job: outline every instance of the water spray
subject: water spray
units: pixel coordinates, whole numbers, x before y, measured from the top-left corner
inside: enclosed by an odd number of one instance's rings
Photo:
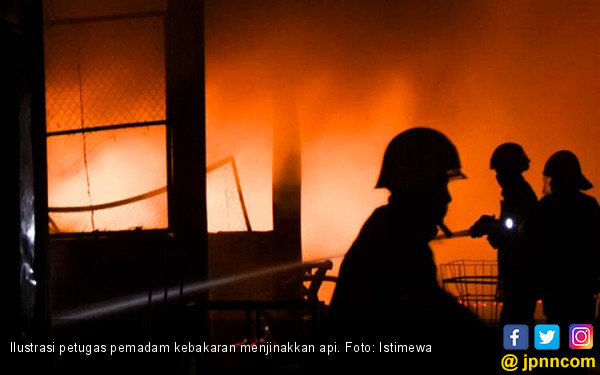
[[[320,258],[304,262],[301,261],[289,263],[254,271],[229,276],[212,280],[194,282],[158,290],[139,293],[114,300],[86,306],[75,310],[69,311],[55,318],[55,324],[60,325],[66,323],[70,320],[77,319],[95,319],[123,312],[129,310],[146,306],[152,302],[152,296],[157,295],[162,295],[164,303],[175,300],[184,296],[189,296],[207,291],[214,288],[279,272],[288,271],[311,264],[344,257],[346,252]],[[451,239],[470,236],[471,230],[464,230],[453,232],[442,222],[439,226],[444,233],[435,237],[432,241]]]
[[[163,295],[163,302],[173,301],[182,297],[204,292],[217,287],[279,272],[288,271],[308,265],[332,259],[344,257],[345,253],[336,255],[320,258],[305,262],[294,262],[268,268],[239,274],[212,280],[194,282],[155,291],[143,292],[117,299],[83,307],[78,309],[67,312],[55,318],[57,325],[68,323],[69,320],[78,319],[95,319],[137,308],[140,308],[152,302],[152,295]]]

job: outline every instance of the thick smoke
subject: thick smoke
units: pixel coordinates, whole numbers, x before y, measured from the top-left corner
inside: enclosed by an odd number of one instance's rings
[[[235,127],[235,143],[241,149],[254,148],[253,157],[261,156],[260,147],[252,144],[261,122],[269,128],[276,85],[285,84],[295,89],[303,143],[303,237],[305,258],[346,250],[372,208],[385,201],[385,193],[372,190],[386,143],[398,132],[412,126],[431,126],[446,132],[458,146],[469,180],[453,183],[448,223],[457,230],[468,226],[482,213],[499,213],[499,193],[488,160],[495,146],[506,141],[521,142],[533,163],[526,176],[540,195],[542,190],[541,170],[550,153],[566,147],[579,154],[585,172],[593,182],[600,183],[600,170],[594,145],[599,141],[598,108],[600,46],[595,42],[600,32],[600,4],[585,2],[516,1],[512,2],[384,1],[273,1],[208,1],[206,14],[208,101],[210,141],[220,144],[229,135],[220,125]],[[438,261],[460,258],[495,258],[484,241],[460,240],[437,246]],[[269,167],[264,159],[259,174],[268,175]]]
[[[488,162],[493,149],[503,141],[521,142],[533,163],[526,177],[541,196],[544,161],[557,149],[570,149],[579,155],[585,175],[598,186],[600,181],[597,145],[600,141],[600,75],[597,68],[600,64],[600,3],[591,1],[388,1],[206,0],[206,19],[208,155],[209,163],[231,154],[236,157],[253,228],[271,229],[271,193],[272,129],[281,86],[294,93],[302,141],[302,216],[303,249],[305,260],[346,251],[372,208],[385,202],[386,193],[373,190],[385,145],[397,133],[411,126],[431,126],[444,132],[457,144],[468,180],[452,183],[453,198],[446,223],[455,230],[467,227],[483,213],[498,214],[500,194]],[[496,258],[484,240],[453,240],[435,246],[438,263],[461,258]],[[599,198],[597,186],[590,193]]]

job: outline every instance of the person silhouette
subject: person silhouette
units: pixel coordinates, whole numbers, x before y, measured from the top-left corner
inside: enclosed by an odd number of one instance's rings
[[[583,175],[579,161],[576,155],[570,151],[563,150],[555,153],[547,160],[543,173],[545,177],[547,194],[541,199],[538,206],[539,226],[539,238],[541,254],[540,271],[544,314],[549,322],[564,325],[590,323],[594,320],[596,306],[595,295],[599,290],[600,268],[600,243],[597,237],[600,226],[600,207],[595,198],[581,192],[593,188],[589,180]]]
[[[498,285],[497,294],[503,303],[500,318],[500,324],[534,324],[534,316],[537,298],[536,289],[534,285],[536,280],[533,263],[535,256],[536,215],[538,199],[535,193],[522,174],[529,169],[530,161],[520,144],[510,142],[502,144],[495,149],[490,159],[490,169],[495,170],[497,182],[502,189],[502,196],[500,217],[496,220],[493,216],[483,215],[471,228],[471,237],[476,238],[487,235],[487,240],[493,248],[497,249],[498,271]]]
[[[442,225],[451,199],[448,189],[449,180],[464,179],[457,150],[450,140],[440,132],[427,128],[412,128],[397,135],[387,146],[376,188],[387,188],[390,192],[388,203],[375,209],[364,225],[342,261],[336,285],[328,310],[327,319],[336,335],[336,341],[361,339],[378,341],[423,342],[440,344],[439,351],[447,350],[448,357],[452,356],[453,349],[460,348],[459,339],[468,337],[474,340],[469,332],[478,332],[481,323],[476,316],[440,287],[437,281],[437,270],[432,252],[428,244],[437,234],[438,226]],[[432,361],[426,365],[440,369],[451,367],[452,363]],[[351,367],[358,362],[353,360],[345,365]]]

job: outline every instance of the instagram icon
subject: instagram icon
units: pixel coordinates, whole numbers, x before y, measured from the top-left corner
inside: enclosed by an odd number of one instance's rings
[[[569,332],[569,345],[571,349],[591,349],[593,346],[593,329],[592,325],[588,324],[576,324],[570,325]]]

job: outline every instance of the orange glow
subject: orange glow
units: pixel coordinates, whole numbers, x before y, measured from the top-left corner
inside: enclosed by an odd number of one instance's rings
[[[208,141],[209,151],[226,147],[219,134],[233,134],[233,144],[248,153],[238,158],[244,191],[251,180],[270,180],[269,143],[274,97],[282,84],[295,93],[302,138],[302,228],[303,256],[307,260],[346,252],[369,214],[387,199],[386,191],[373,190],[385,147],[394,135],[412,126],[432,126],[447,134],[457,144],[468,179],[450,183],[452,198],[446,222],[452,230],[466,229],[482,214],[499,214],[500,190],[488,165],[494,147],[509,140],[522,144],[533,163],[525,176],[540,197],[543,186],[541,171],[547,158],[557,149],[571,149],[579,155],[585,173],[592,182],[600,185],[600,166],[597,162],[597,146],[600,142],[599,111],[600,76],[596,73],[600,60],[600,46],[596,41],[600,35],[600,4],[549,4],[543,1],[512,2],[510,7],[495,2],[453,2],[435,7],[417,2],[357,1],[309,3],[285,1],[253,8],[236,1],[208,1],[206,16]],[[496,255],[485,239],[460,238],[432,243],[438,265],[457,259],[495,259]],[[266,205],[259,210],[251,210],[249,219],[269,223],[270,215]],[[247,191],[247,202],[253,202],[256,192]],[[324,286],[322,297],[327,299],[330,293]],[[597,187],[589,192],[599,198]]]
[[[162,19],[148,18],[125,21],[113,21],[50,25],[45,28],[46,110],[47,132],[52,132],[149,121],[165,120],[164,32]],[[122,200],[164,187],[167,181],[166,140],[165,125],[152,127],[114,130],[71,135],[50,136],[47,141],[48,153],[48,198],[50,207],[78,207],[102,204]],[[114,208],[77,213],[51,214],[60,231],[123,230],[139,227],[150,229],[167,227],[167,204],[166,193],[146,200]]]
[[[166,185],[166,152],[158,152],[165,149],[165,126],[160,126],[142,129],[130,129],[86,134],[87,154],[87,174],[82,154],[82,135],[52,137],[48,138],[48,195],[50,207],[86,206],[107,203],[146,193]],[[167,227],[167,208],[166,193],[146,200],[114,208],[95,211],[93,217],[94,226],[92,226],[91,212],[60,214],[51,213],[61,232],[101,230],[126,230],[135,227],[150,229]],[[89,178],[89,193],[87,188]]]
[[[295,94],[302,139],[302,242],[305,261],[345,253],[372,210],[387,201],[387,192],[373,189],[385,147],[394,135],[412,126],[429,126],[444,132],[457,145],[468,179],[450,183],[452,198],[446,222],[452,230],[466,229],[482,214],[499,214],[500,191],[488,162],[494,147],[509,140],[522,144],[532,163],[525,176],[540,197],[543,189],[542,169],[547,158],[558,149],[570,149],[579,156],[585,175],[597,186],[588,193],[599,199],[600,169],[598,158],[600,103],[600,43],[600,3],[530,1],[514,2],[457,2],[432,10],[421,4],[383,1],[315,2],[282,1],[250,7],[242,1],[206,1],[207,159],[209,164],[229,155],[235,156],[250,220],[254,230],[272,230],[272,132],[278,93],[283,85]],[[496,254],[484,239],[462,238],[435,242],[433,246],[437,264],[457,259],[495,259]],[[79,173],[64,178],[59,192],[50,191],[50,199],[80,205],[90,204],[85,191],[76,191],[85,177]],[[102,168],[104,162],[116,165],[136,152],[159,158],[132,138],[131,145],[98,162],[98,171],[127,182],[127,171]],[[103,184],[95,193],[100,201],[116,195],[127,196],[143,192],[145,188],[128,184],[123,189]],[[59,158],[60,148],[49,144],[49,156]],[[333,287],[323,286],[321,297],[327,300]],[[152,180],[156,183],[165,172],[159,168]],[[150,143],[157,146],[164,139],[157,135]],[[334,274],[341,259],[336,258]],[[158,187],[149,183],[147,190]]]

